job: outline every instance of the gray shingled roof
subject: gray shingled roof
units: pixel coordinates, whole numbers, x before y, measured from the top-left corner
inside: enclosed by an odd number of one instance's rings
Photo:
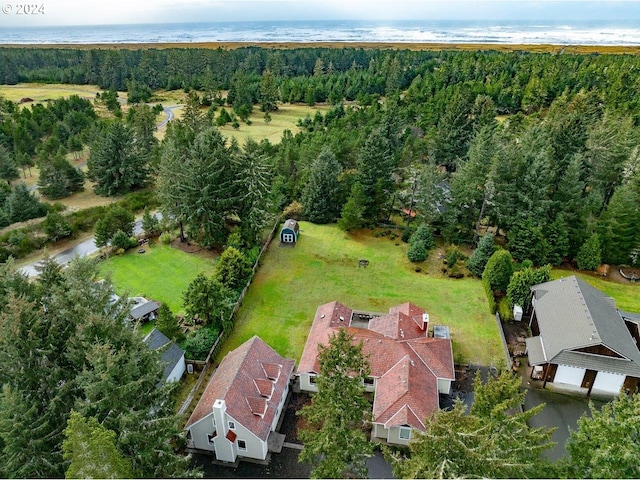
[[[152,301],[149,301],[138,306],[130,310],[130,314],[133,319],[137,320],[144,317],[146,315],[159,309],[160,305],[156,302]]]
[[[166,381],[173,370],[184,354],[184,351],[157,329],[155,327],[143,340],[151,350],[163,349],[161,361],[165,366],[164,375],[164,380]]]
[[[532,348],[533,358],[529,357],[532,364],[548,362],[574,365],[596,370],[603,370],[640,376],[640,352],[616,308],[614,300],[577,277],[571,276],[531,287],[536,297],[535,310],[541,334],[540,350],[532,339],[527,342],[527,346]],[[628,360],[624,360],[568,351],[596,345],[603,345],[623,356]]]
[[[170,343],[170,339],[167,337],[160,331],[156,327],[143,339],[150,349],[155,350],[162,347],[167,344]]]

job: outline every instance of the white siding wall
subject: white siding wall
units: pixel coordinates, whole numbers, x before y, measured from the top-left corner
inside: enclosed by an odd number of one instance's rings
[[[451,380],[445,379],[438,379],[438,392],[442,394],[449,395],[451,391]]]
[[[214,445],[210,444],[208,441],[207,435],[212,433],[215,429],[213,425],[213,414],[210,414],[195,424],[190,428],[191,436],[195,448],[214,452],[215,450]]]
[[[373,436],[385,440],[390,444],[403,445],[407,445],[410,440],[400,439],[399,437],[400,427],[396,426],[386,429],[383,424],[375,423],[373,426]],[[415,434],[415,430],[412,429],[411,434],[412,438]]]
[[[310,377],[314,375],[307,373],[302,373],[299,375],[300,381],[300,388],[302,391],[313,392],[317,392],[318,390],[316,385],[311,383],[310,381]]]
[[[587,369],[563,365],[559,365],[553,382],[556,383],[562,383],[575,386],[580,387],[585,373]]]
[[[607,372],[598,372],[595,380],[593,386],[593,390],[603,391],[609,393],[618,394],[621,390],[626,376]]]
[[[280,417],[288,394],[289,389],[289,385],[288,382],[283,393],[280,401],[277,407],[276,415],[274,417],[271,427],[271,431],[275,431],[276,428]]]
[[[235,451],[238,456],[263,460],[266,458],[268,449],[267,442],[261,440],[242,425],[236,422],[236,429],[234,430],[237,436],[235,443]],[[244,440],[247,446],[246,450],[240,450],[238,447],[238,440]]]
[[[167,379],[167,382],[172,382],[179,381],[186,370],[186,366],[184,356],[183,354],[181,358],[172,371]]]

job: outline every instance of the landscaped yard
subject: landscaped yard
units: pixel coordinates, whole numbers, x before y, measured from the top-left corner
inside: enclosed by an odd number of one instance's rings
[[[258,335],[281,354],[299,360],[316,310],[319,305],[336,300],[352,308],[385,313],[391,306],[410,301],[423,308],[430,314],[431,323],[450,326],[456,359],[487,365],[505,360],[495,316],[489,313],[486,297],[480,280],[467,278],[456,280],[445,278],[438,274],[416,273],[405,255],[407,247],[399,238],[392,240],[388,236],[376,238],[368,231],[348,236],[334,225],[322,226],[302,222],[299,243],[295,248],[280,247],[277,236],[270,247],[238,314],[235,328],[218,359],[254,335]],[[371,262],[367,268],[358,268],[358,259],[366,259]]]
[[[112,281],[118,294],[122,295],[127,293],[131,296],[141,296],[166,303],[174,313],[183,313],[182,294],[187,288],[190,282],[200,273],[213,274],[213,261],[210,254],[205,255],[198,253],[190,254],[166,245],[154,244],[150,246],[145,245],[145,253],[137,253],[137,249],[133,249],[122,255],[109,258],[101,263],[101,270],[103,274],[110,272]]]

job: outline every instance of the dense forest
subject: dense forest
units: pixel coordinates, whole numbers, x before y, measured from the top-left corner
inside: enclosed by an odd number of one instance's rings
[[[638,149],[640,60],[637,56],[475,52],[454,52],[313,48],[282,50],[248,47],[228,50],[186,49],[146,50],[0,49],[0,82],[65,82],[97,84],[106,91],[98,100],[116,114],[110,120],[94,119],[90,102],[76,99],[19,109],[3,101],[0,140],[3,179],[18,172],[7,165],[25,168],[37,161],[65,178],[67,188],[52,195],[72,193],[79,180],[59,156],[90,144],[89,177],[98,181],[97,193],[105,195],[124,193],[158,181],[166,209],[180,216],[205,244],[223,243],[231,219],[253,238],[258,211],[280,211],[295,200],[301,203],[304,217],[319,223],[339,220],[345,229],[377,225],[403,209],[418,213],[414,224],[427,223],[449,243],[475,243],[487,227],[496,227],[516,260],[556,264],[575,257],[588,239],[598,244],[604,263],[636,263],[640,243]],[[333,110],[302,121],[300,134],[285,133],[277,146],[266,142],[223,146],[214,126],[245,120],[254,108],[261,108],[267,121],[280,102],[330,103]],[[145,102],[157,88],[191,91],[184,119],[173,124],[161,146],[154,145],[148,113],[121,116],[115,90],[127,90],[130,103]],[[177,158],[195,177],[175,183],[173,193],[162,187],[164,175],[175,175]],[[208,165],[226,173],[227,178],[210,178],[218,187],[205,189],[206,178],[196,177]],[[176,207],[176,197],[187,199],[193,190],[211,192],[189,207]],[[129,178],[113,175],[118,169],[103,159],[115,156],[122,165],[135,165]],[[254,210],[255,198],[241,201],[232,187],[266,200]],[[6,225],[13,217],[7,205],[0,217]],[[247,171],[259,172],[240,186]],[[207,212],[190,219],[187,211]],[[12,193],[4,188],[5,204]]]

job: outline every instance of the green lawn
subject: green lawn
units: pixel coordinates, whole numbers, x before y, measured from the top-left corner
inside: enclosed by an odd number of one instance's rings
[[[618,283],[599,277],[583,273],[567,271],[567,270],[556,269],[552,271],[552,278],[556,279],[567,276],[574,275],[582,279],[594,287],[597,288],[616,300],[616,307],[622,310],[631,312],[640,313],[640,283],[625,283],[627,284]]]
[[[235,328],[220,354],[219,359],[252,336],[257,334],[281,354],[299,360],[316,310],[319,305],[336,300],[354,309],[384,312],[394,305],[410,301],[422,307],[429,313],[432,324],[441,324],[450,326],[455,358],[485,365],[502,361],[504,356],[495,317],[489,313],[486,298],[480,280],[470,279],[453,280],[432,274],[416,273],[405,256],[407,246],[398,239],[392,240],[388,237],[375,238],[369,231],[347,236],[334,225],[322,226],[302,222],[299,243],[295,248],[281,247],[276,236],[270,247],[238,314]],[[362,258],[370,261],[369,268],[358,268],[357,261]]]
[[[192,279],[200,273],[210,275],[213,271],[213,261],[198,254],[190,254],[166,245],[154,244],[145,248],[145,253],[137,253],[137,249],[132,249],[120,256],[114,256],[101,263],[101,270],[104,275],[109,271],[117,293],[121,295],[127,293],[131,296],[142,296],[166,303],[174,313],[183,313],[182,294],[187,288]]]

